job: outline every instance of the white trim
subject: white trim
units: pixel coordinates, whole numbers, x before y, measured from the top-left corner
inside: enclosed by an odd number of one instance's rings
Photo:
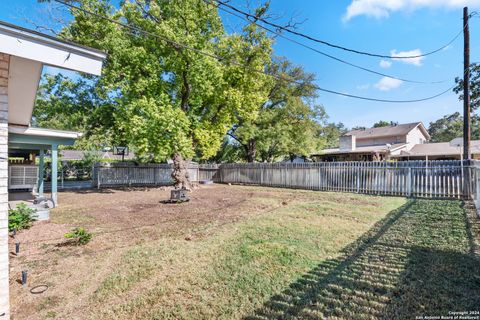
[[[79,132],[50,129],[43,128],[27,127],[17,126],[13,125],[9,125],[8,131],[11,133],[19,134],[23,135],[38,136],[51,137],[62,138],[79,139],[83,134]]]
[[[0,52],[40,62],[44,64],[87,73],[100,76],[103,62],[107,55],[100,51],[66,42],[34,31],[5,23],[0,21]]]
[[[10,61],[10,71],[8,85],[8,97],[9,111],[8,118],[9,122],[21,125],[29,125],[32,117],[34,101],[37,93],[42,70],[42,63],[35,61],[14,56],[11,56]]]
[[[427,139],[427,141],[430,140],[431,137],[423,123],[424,122],[419,122],[417,126],[411,130],[410,129],[409,133],[414,129],[420,126],[421,126],[421,130]]]

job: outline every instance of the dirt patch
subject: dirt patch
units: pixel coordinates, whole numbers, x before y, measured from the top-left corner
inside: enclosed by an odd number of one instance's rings
[[[281,205],[282,201],[293,201],[293,195],[277,194],[269,189],[258,188],[253,192],[251,188],[244,188],[236,186],[206,185],[195,189],[191,194],[191,201],[179,204],[163,204],[159,201],[170,198],[169,188],[134,188],[130,189],[71,192],[61,193],[59,199],[60,206],[51,211],[51,223],[35,223],[33,227],[18,234],[17,239],[22,244],[19,256],[11,255],[11,272],[10,277],[12,310],[16,319],[42,319],[50,317],[55,318],[57,313],[49,309],[61,304],[63,309],[74,311],[80,299],[88,297],[97,289],[95,281],[91,282],[91,277],[101,279],[110,272],[118,258],[133,246],[150,242],[165,237],[187,241],[196,241],[217,231],[220,226],[238,221],[246,217]],[[92,241],[84,246],[62,246],[66,241],[64,234],[77,226],[84,227],[94,234]],[[28,288],[44,283],[50,287],[42,295],[32,295],[17,282],[23,270],[28,270],[29,278]],[[14,240],[10,239],[10,251],[14,251]],[[89,279],[83,285],[81,279]],[[256,201],[263,198],[269,201]]]

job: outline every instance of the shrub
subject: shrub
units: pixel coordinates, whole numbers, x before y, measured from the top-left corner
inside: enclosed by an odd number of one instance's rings
[[[20,203],[13,209],[9,210],[8,227],[10,232],[14,229],[18,230],[30,228],[32,224],[37,218],[36,214],[36,210],[28,207],[25,203]]]
[[[91,239],[92,238],[92,234],[88,232],[85,228],[81,227],[77,227],[71,230],[71,232],[64,234],[65,238],[74,240],[76,244],[80,245],[84,245],[88,243]]]

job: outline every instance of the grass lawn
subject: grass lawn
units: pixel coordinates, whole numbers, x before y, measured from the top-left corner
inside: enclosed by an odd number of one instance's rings
[[[460,201],[423,200],[253,187],[213,185],[194,190],[192,202],[180,205],[158,204],[159,200],[167,198],[168,190],[159,189],[76,193],[61,193],[61,207],[52,212],[52,223],[39,224],[19,235],[24,253],[11,259],[11,300],[15,319],[310,319],[320,318],[369,319],[374,318],[397,319],[414,319],[416,315],[448,315],[449,311],[480,311],[480,260],[475,252],[479,226]],[[84,247],[59,246],[62,234],[75,226],[84,226],[95,233],[93,241]],[[20,270],[29,269],[30,287],[45,283],[50,288],[42,295],[33,295],[16,283]]]

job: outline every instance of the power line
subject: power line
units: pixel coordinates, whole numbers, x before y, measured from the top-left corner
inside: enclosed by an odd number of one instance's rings
[[[223,57],[191,47],[160,35],[147,31],[143,29],[126,24],[96,13],[90,11],[60,0],[53,0],[56,2],[66,6],[115,24],[135,32],[139,32],[159,39],[171,45],[175,48],[182,48],[187,49],[208,57],[218,60],[220,63],[225,64],[225,60]],[[350,94],[323,88],[317,85],[313,85],[312,87],[320,91],[336,95],[368,101],[388,103],[409,103],[420,102],[434,99],[448,92],[453,89],[455,85],[446,90],[432,96],[422,98],[407,100],[394,100],[374,98]],[[305,85],[302,82],[292,79],[285,78],[281,76],[265,73],[267,72],[254,69],[250,69],[250,71],[268,76],[281,81],[285,81],[299,85]],[[248,68],[249,66],[233,61],[229,61],[230,64],[241,67]]]
[[[214,6],[221,10],[238,18],[248,22],[253,23],[259,27],[286,40],[320,54],[324,56],[355,68],[371,73],[393,79],[399,80],[405,82],[421,84],[437,84],[446,82],[446,80],[438,81],[422,81],[412,80],[390,75],[357,65],[342,59],[336,57],[321,51],[315,48],[285,36],[281,33],[277,31],[272,30],[258,23],[226,9],[219,6]],[[208,4],[212,4],[207,0],[202,0]]]
[[[243,15],[256,21],[260,21],[266,24],[276,28],[287,32],[330,47],[343,50],[349,52],[368,56],[389,59],[412,59],[424,57],[434,54],[443,50],[452,44],[462,33],[465,27],[465,25],[455,37],[446,44],[437,49],[423,54],[406,56],[396,56],[373,53],[349,48],[339,45],[328,42],[285,27],[271,22],[265,19],[241,10],[227,3],[220,0],[211,0],[216,2],[220,5],[227,7]]]

